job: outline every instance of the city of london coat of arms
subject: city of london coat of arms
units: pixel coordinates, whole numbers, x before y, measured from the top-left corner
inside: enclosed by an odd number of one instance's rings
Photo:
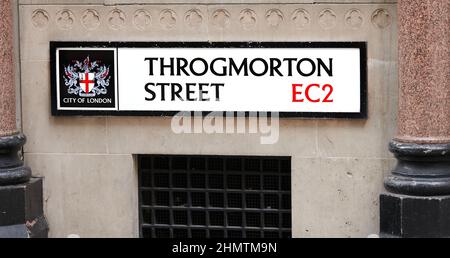
[[[73,61],[72,65],[64,66],[64,80],[65,84],[68,88],[68,93],[71,94],[77,95],[81,97],[95,97],[103,94],[107,94],[111,78],[110,73],[110,68],[105,65],[101,65],[101,61],[91,61],[89,55],[83,62],[77,61]]]

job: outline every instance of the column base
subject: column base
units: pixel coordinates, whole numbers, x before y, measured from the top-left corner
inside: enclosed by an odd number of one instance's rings
[[[31,176],[31,169],[23,165],[23,161],[19,155],[18,156],[20,150],[26,141],[26,137],[22,134],[18,133],[14,135],[0,137],[0,186],[5,186],[24,183],[28,182]]]
[[[380,236],[387,238],[446,238],[450,237],[450,195],[446,196],[436,196],[422,197],[402,195],[398,194],[385,193],[380,195]]]
[[[392,175],[386,178],[385,183],[385,189],[392,193],[416,196],[445,196],[450,195],[450,143],[444,144],[424,144],[404,143],[396,141],[391,141],[389,146],[390,150],[396,157],[398,161],[397,166],[392,170]]]
[[[42,178],[31,178],[29,182],[21,184],[9,186],[0,186],[0,238],[46,238],[48,235],[48,226],[45,218],[43,214],[43,183]]]

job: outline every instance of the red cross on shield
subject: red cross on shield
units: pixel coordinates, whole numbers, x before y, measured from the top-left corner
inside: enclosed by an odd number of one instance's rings
[[[95,75],[95,73],[79,73],[80,82],[80,86],[82,90],[84,93],[88,93],[91,92],[95,85],[95,79],[94,81]]]

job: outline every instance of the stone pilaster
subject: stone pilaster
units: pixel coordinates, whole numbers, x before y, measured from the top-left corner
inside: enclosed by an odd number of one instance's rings
[[[19,152],[26,141],[25,136],[18,132],[16,124],[16,113],[14,71],[13,23],[11,0],[2,0],[0,3],[0,237],[45,237],[47,234],[47,224],[43,216],[42,187],[42,179],[31,179],[31,169],[25,166]]]
[[[380,200],[381,234],[385,236],[410,237],[450,237],[450,93],[449,81],[450,77],[450,30],[450,2],[438,0],[423,1],[419,0],[400,0],[398,4],[399,16],[399,74],[400,89],[398,121],[398,135],[390,142],[390,148],[399,162],[385,182],[385,187],[390,193],[382,195]]]

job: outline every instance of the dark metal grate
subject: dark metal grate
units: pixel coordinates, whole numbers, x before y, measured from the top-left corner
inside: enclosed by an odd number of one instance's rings
[[[142,155],[138,157],[139,169],[140,203],[140,224],[141,236],[145,238],[291,238],[291,159],[287,157],[248,157],[226,156],[180,156],[158,155]]]

